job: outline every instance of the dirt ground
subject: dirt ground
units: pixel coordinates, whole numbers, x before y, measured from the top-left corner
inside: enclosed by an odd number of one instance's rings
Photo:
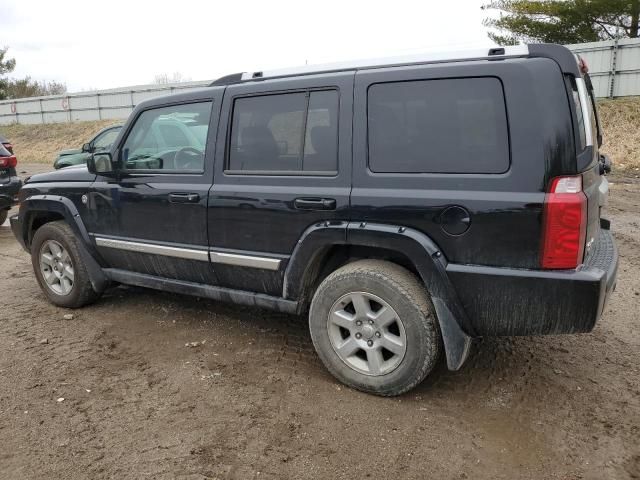
[[[28,255],[20,249],[7,226],[0,227],[0,414],[0,479],[111,479],[350,479],[363,478],[426,479],[640,479],[640,215],[640,180],[614,177],[608,213],[621,255],[618,286],[594,332],[584,335],[487,339],[478,343],[462,371],[449,373],[443,365],[411,393],[395,399],[373,397],[341,386],[325,370],[314,353],[304,319],[136,288],[114,288],[93,306],[72,312],[48,304],[36,284]],[[44,166],[21,165],[24,172]],[[205,344],[189,348],[185,344],[198,341]]]

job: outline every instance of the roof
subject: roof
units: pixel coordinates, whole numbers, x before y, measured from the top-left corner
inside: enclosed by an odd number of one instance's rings
[[[221,86],[250,81],[259,81],[267,79],[323,73],[369,69],[383,67],[478,60],[496,60],[510,58],[535,57],[541,57],[553,59],[560,67],[564,73],[570,73],[577,77],[581,76],[574,56],[570,50],[563,46],[552,44],[531,44],[501,47],[494,47],[456,51],[443,51],[382,58],[367,59],[327,64],[311,65],[264,71],[253,71],[228,75],[215,80],[210,86]]]

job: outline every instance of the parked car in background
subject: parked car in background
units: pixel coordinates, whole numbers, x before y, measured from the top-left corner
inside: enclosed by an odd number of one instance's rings
[[[5,137],[1,134],[0,135],[0,143],[5,148],[11,153],[13,153],[13,146],[11,142]]]
[[[115,124],[107,127],[101,130],[88,142],[82,145],[81,149],[74,149],[64,150],[58,153],[58,156],[54,162],[54,168],[57,169],[74,165],[85,164],[90,156],[94,153],[104,151],[108,151],[120,132],[122,124]]]
[[[11,207],[16,203],[18,191],[21,189],[22,183],[16,172],[17,159],[15,155],[4,146],[4,138],[0,138],[2,145],[0,145],[0,226],[4,223]]]

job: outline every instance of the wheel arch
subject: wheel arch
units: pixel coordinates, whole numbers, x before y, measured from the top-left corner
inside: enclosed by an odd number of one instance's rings
[[[63,220],[68,224],[75,234],[83,244],[90,244],[88,233],[73,202],[67,197],[47,195],[34,195],[22,201],[20,214],[23,218],[22,225],[22,235],[26,247],[29,248],[35,232],[41,226],[52,221]]]
[[[447,261],[442,252],[432,239],[420,231],[402,226],[362,222],[329,222],[314,225],[305,231],[298,242],[285,271],[283,291],[284,298],[299,301],[300,310],[306,309],[315,290],[321,281],[334,270],[348,263],[363,258],[374,258],[392,261],[410,270],[421,279],[430,295],[435,308],[443,338],[448,366],[451,370],[458,370],[467,358],[474,333],[471,325],[446,272]]]
[[[48,195],[34,195],[22,201],[20,212],[22,218],[21,233],[25,248],[30,251],[31,244],[34,235],[38,228],[52,221],[64,221],[70,228],[78,241],[78,247],[95,291],[103,291],[108,284],[108,280],[104,274],[99,262],[100,257],[91,242],[87,231],[77,209],[71,200],[67,197]]]

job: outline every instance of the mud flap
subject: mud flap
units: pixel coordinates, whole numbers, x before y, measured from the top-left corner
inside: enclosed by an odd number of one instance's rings
[[[468,357],[472,341],[471,337],[465,334],[458,324],[455,318],[443,300],[433,296],[432,301],[434,305],[438,319],[443,340],[448,368],[449,370],[456,371],[460,369]]]
[[[93,290],[101,294],[108,286],[110,282],[109,280],[98,263],[90,254],[87,250],[82,241],[78,240],[77,245],[80,253],[81,259],[88,273]]]

